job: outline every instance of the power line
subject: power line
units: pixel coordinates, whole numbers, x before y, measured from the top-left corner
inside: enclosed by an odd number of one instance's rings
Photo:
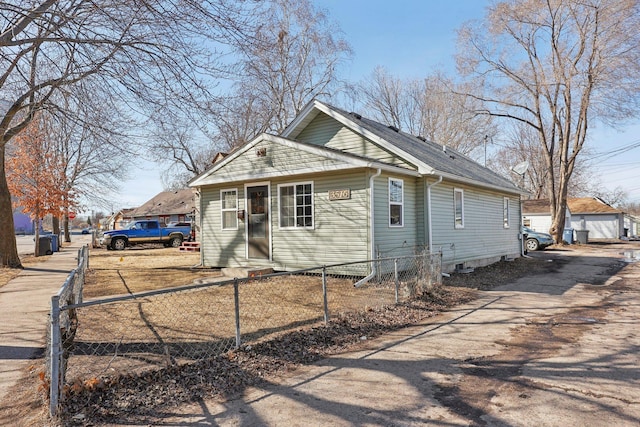
[[[640,147],[640,140],[635,140],[629,144],[607,152],[603,152],[586,157],[588,160],[592,160],[604,157],[603,161],[619,155],[636,148]]]
[[[636,166],[640,165],[640,162],[636,161],[632,162],[626,162],[607,164],[599,164],[594,167],[601,168],[618,168],[621,166],[625,166],[636,165]]]

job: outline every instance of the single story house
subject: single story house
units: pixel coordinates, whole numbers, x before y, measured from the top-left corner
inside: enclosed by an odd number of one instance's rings
[[[129,214],[135,209],[129,208],[127,209],[123,209],[113,213],[107,218],[105,218],[100,221],[101,225],[101,229],[106,230],[115,230],[122,229],[130,220]]]
[[[522,201],[522,224],[527,227],[531,228],[533,231],[548,233],[551,227],[551,207],[548,199],[530,199]],[[565,224],[564,229],[571,229],[571,211],[567,205],[565,216]]]
[[[608,204],[601,199],[596,197],[588,197],[584,198],[573,198],[566,200],[572,214],[571,219],[571,227],[575,230],[589,230],[588,239],[616,239],[628,235],[629,229],[625,233],[624,217],[624,213]]]
[[[192,222],[194,216],[195,206],[195,201],[193,189],[188,188],[175,191],[164,191],[159,193],[141,206],[123,214],[123,220],[133,221],[145,219],[150,220],[154,219],[165,225],[174,222]]]
[[[262,134],[219,161],[189,183],[198,193],[201,262],[204,266],[270,268],[283,271],[392,256],[411,255],[423,249],[442,250],[444,271],[490,264],[501,259],[518,257],[521,253],[520,217],[520,190],[512,182],[456,151],[315,100],[307,105],[281,135]]]

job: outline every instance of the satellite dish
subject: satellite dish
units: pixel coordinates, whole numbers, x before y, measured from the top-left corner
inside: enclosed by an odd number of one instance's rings
[[[528,161],[524,161],[512,167],[511,170],[515,173],[521,176],[523,176],[528,169],[530,165]]]

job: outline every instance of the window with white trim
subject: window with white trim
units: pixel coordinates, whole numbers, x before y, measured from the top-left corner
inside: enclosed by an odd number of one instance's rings
[[[404,200],[403,189],[403,180],[391,178],[389,178],[389,227],[403,227],[404,217],[403,212],[404,208],[403,204]]]
[[[237,189],[220,190],[221,208],[221,221],[223,230],[233,230],[238,228],[237,207],[238,209],[238,196]]]
[[[279,216],[279,224],[280,228],[313,228],[314,224],[313,211],[313,183],[309,182],[307,183],[283,184],[278,186]]]
[[[464,190],[456,188],[454,190],[454,226],[456,229],[460,229],[464,228]]]
[[[504,197],[503,200],[503,224],[504,228],[510,228],[510,201],[508,197]]]

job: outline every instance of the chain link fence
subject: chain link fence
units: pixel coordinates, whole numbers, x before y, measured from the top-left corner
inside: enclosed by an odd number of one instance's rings
[[[394,304],[420,294],[435,284],[441,283],[441,253],[425,253],[419,255],[327,266],[291,272],[260,275],[253,277],[209,282],[86,302],[60,299],[60,325],[59,343],[51,345],[61,347],[63,359],[60,363],[59,377],[58,396],[64,396],[64,388],[122,375],[139,374],[147,370],[196,362],[225,353],[240,346],[265,340],[277,334],[328,320],[343,313]]]
[[[77,267],[71,271],[58,293],[52,297],[50,313],[46,354],[45,358],[47,378],[49,383],[50,407],[50,414],[55,415],[64,380],[64,373],[69,355],[62,344],[72,342],[76,331],[78,322],[77,311],[74,306],[82,303],[82,296],[86,270],[89,266],[89,246],[84,246],[78,250],[77,258],[78,262]]]

